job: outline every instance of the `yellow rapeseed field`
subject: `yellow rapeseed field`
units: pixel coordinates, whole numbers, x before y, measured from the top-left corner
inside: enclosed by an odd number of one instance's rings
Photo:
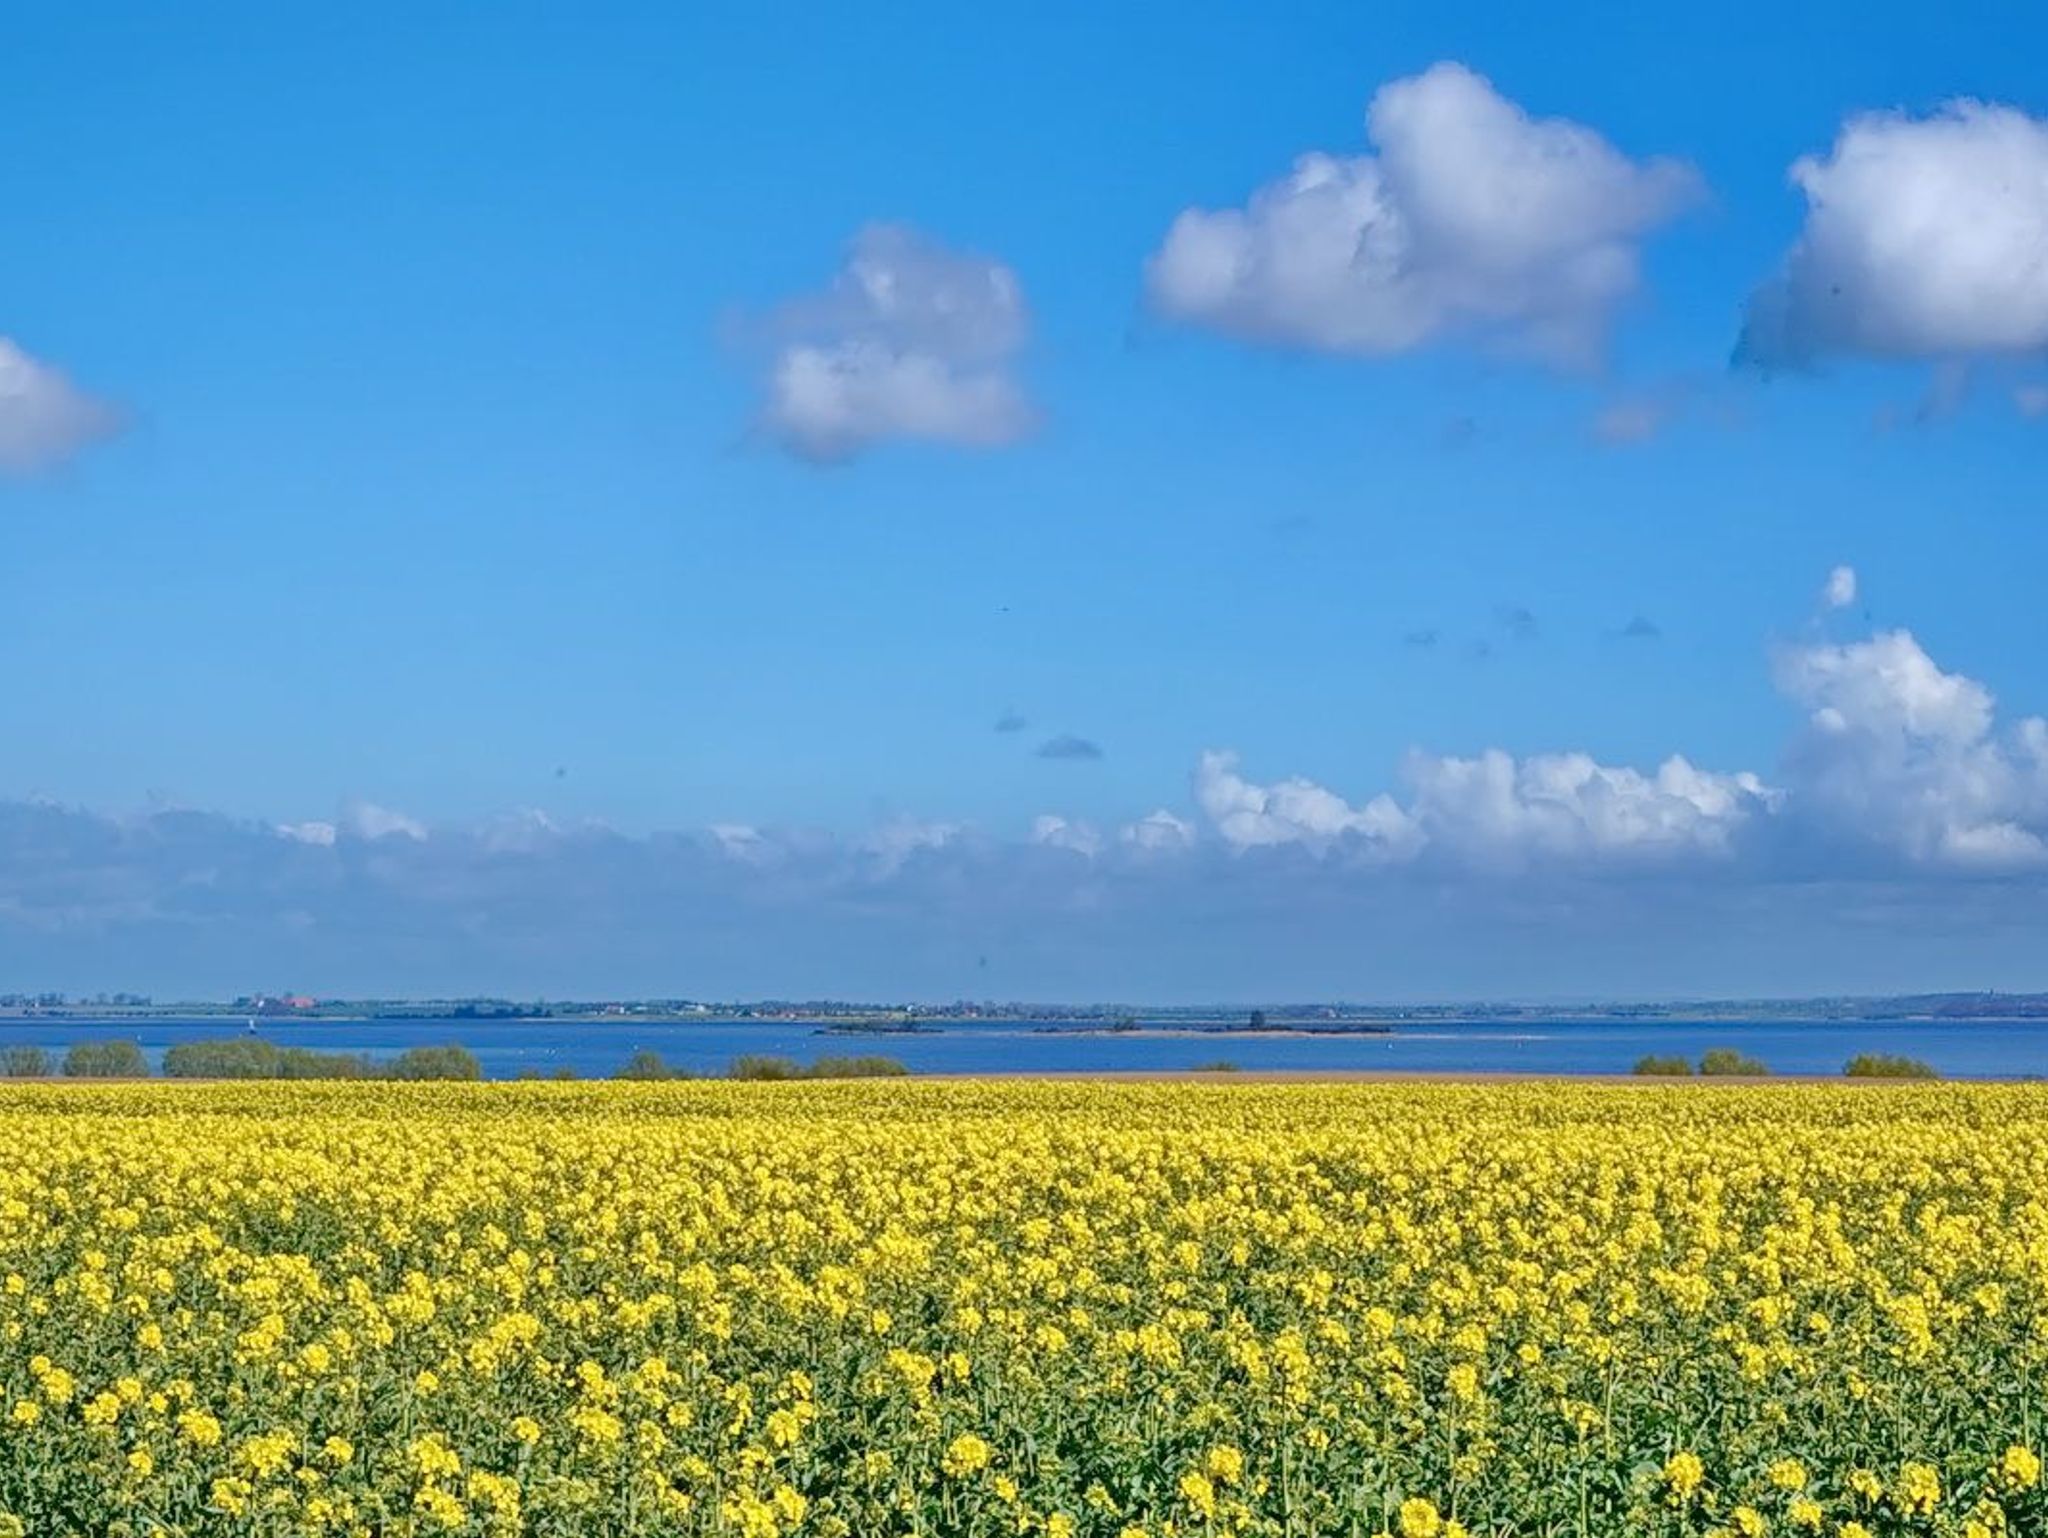
[[[2048,1333],[2048,1088],[950,1083],[347,1085],[17,1085],[0,1093],[0,1534],[1048,1535],[1835,1535],[2048,1534],[2040,1471]]]

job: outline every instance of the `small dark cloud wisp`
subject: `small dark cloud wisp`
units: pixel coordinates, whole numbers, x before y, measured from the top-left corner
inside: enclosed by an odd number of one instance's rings
[[[1036,751],[1036,756],[1044,759],[1070,761],[1088,761],[1099,760],[1105,755],[1099,745],[1092,741],[1072,734],[1061,734],[1046,740]]]
[[[1659,640],[1663,634],[1660,626],[1643,615],[1636,615],[1616,633],[1620,638],[1628,640]]]
[[[1025,730],[1029,723],[1024,716],[1014,711],[1008,711],[998,718],[994,725],[994,731],[1000,734],[1012,734]]]
[[[1503,604],[1496,608],[1496,619],[1509,636],[1518,641],[1526,641],[1534,638],[1538,629],[1536,616],[1526,607],[1514,604]]]
[[[1407,632],[1403,638],[1403,644],[1411,648],[1424,649],[1433,649],[1438,645],[1441,638],[1438,630],[1427,628]]]

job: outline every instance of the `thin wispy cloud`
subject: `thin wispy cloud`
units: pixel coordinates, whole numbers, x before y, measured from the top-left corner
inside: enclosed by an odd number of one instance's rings
[[[1656,399],[1636,398],[1616,401],[1600,409],[1593,418],[1592,431],[1594,438],[1603,444],[1619,446],[1647,443],[1658,437],[1673,419],[1674,412],[1669,402]]]
[[[875,223],[856,235],[841,271],[823,293],[789,302],[774,315],[769,328],[780,338],[768,369],[762,421],[769,434],[801,458],[824,462],[844,460],[885,439],[920,439],[980,449],[1011,443],[1031,431],[1037,415],[1014,371],[1029,329],[1021,283],[1012,269],[990,258],[954,251],[905,226]]]
[[[0,337],[0,473],[27,474],[55,467],[91,443],[114,433],[121,423],[115,408],[81,390],[61,370],[35,357],[11,339]]]

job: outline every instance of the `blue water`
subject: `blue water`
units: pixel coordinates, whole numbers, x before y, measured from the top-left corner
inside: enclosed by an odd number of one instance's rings
[[[653,1023],[628,1020],[525,1023],[451,1020],[262,1021],[259,1033],[276,1043],[389,1057],[411,1046],[459,1042],[476,1054],[489,1078],[567,1067],[582,1078],[610,1075],[636,1050],[652,1049],[676,1066],[701,1074],[721,1074],[740,1053],[784,1055],[805,1061],[819,1055],[887,1054],[918,1072],[961,1074],[1183,1070],[1224,1059],[1246,1070],[1623,1074],[1645,1054],[1696,1056],[1711,1046],[1734,1046],[1779,1073],[1835,1075],[1856,1052],[1890,1052],[1922,1058],[1948,1077],[2048,1078],[2048,1023],[1597,1021],[1397,1026],[1392,1034],[1304,1037],[1096,1035],[1049,1034],[1016,1024],[966,1024],[913,1035],[822,1035],[808,1022],[704,1021]],[[245,1033],[241,1021],[0,1020],[0,1045],[35,1042],[57,1054],[74,1041],[125,1036],[139,1041],[154,1065],[169,1044]]]

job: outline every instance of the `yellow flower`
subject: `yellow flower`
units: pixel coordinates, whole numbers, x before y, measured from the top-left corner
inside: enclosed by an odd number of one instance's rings
[[[454,1477],[462,1471],[461,1456],[448,1445],[440,1433],[430,1433],[413,1441],[408,1448],[409,1459],[422,1480],[431,1481]]]
[[[1205,1460],[1205,1470],[1213,1480],[1223,1484],[1236,1484],[1241,1480],[1245,1461],[1242,1452],[1234,1446],[1221,1445],[1210,1449]]]
[[[1773,1462],[1767,1471],[1767,1478],[1772,1485],[1782,1490],[1795,1492],[1804,1489],[1809,1479],[1808,1471],[1798,1459],[1787,1457]]]
[[[992,1459],[992,1450],[987,1442],[972,1433],[962,1433],[954,1438],[946,1449],[942,1462],[943,1472],[949,1477],[958,1479],[969,1476],[987,1467]]]
[[[2040,1457],[2023,1445],[2014,1444],[2007,1447],[1999,1461],[1997,1472],[1999,1483],[2009,1490],[2032,1489],[2039,1481],[2041,1469]]]
[[[1421,1497],[1412,1497],[1403,1501],[1399,1509],[1398,1519],[1400,1538],[1440,1538],[1444,1529],[1444,1522],[1434,1502]]]
[[[180,1434],[193,1445],[204,1448],[216,1446],[222,1439],[222,1428],[220,1422],[209,1413],[195,1409],[182,1412],[176,1422]]]
[[[154,1471],[155,1462],[151,1453],[146,1448],[136,1448],[127,1455],[126,1463],[131,1472],[139,1477],[147,1477]]]
[[[1700,1459],[1690,1451],[1682,1450],[1670,1456],[1662,1471],[1662,1481],[1671,1505],[1681,1505],[1691,1500],[1698,1491],[1704,1479],[1704,1468]]]
[[[295,1440],[287,1433],[278,1432],[246,1438],[235,1450],[235,1462],[261,1479],[281,1471],[289,1461]]]
[[[1216,1511],[1216,1499],[1214,1486],[1209,1478],[1198,1470],[1188,1470],[1180,1476],[1177,1488],[1183,1499],[1206,1519],[1213,1519]]]
[[[455,1496],[440,1487],[424,1487],[416,1493],[413,1500],[414,1509],[434,1525],[446,1530],[456,1530],[468,1522],[468,1511]]]
[[[1909,1462],[1903,1465],[1894,1493],[1894,1499],[1900,1510],[1911,1515],[1929,1514],[1940,1501],[1941,1488],[1937,1471],[1932,1466],[1917,1462]]]

